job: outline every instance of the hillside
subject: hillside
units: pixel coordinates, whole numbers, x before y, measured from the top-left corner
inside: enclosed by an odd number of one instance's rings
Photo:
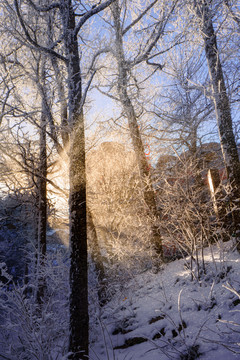
[[[240,359],[240,298],[235,291],[240,292],[240,258],[231,241],[223,245],[205,249],[206,274],[200,272],[200,279],[191,280],[191,276],[186,259],[177,260],[164,266],[158,274],[154,274],[150,271],[138,275],[124,286],[118,289],[116,295],[96,316],[100,322],[93,331],[95,335],[91,347],[91,359],[98,360],[136,360],[140,359],[149,360],[182,359],[188,360],[195,359],[208,360],[213,359],[224,360]],[[235,289],[230,291],[231,286]]]

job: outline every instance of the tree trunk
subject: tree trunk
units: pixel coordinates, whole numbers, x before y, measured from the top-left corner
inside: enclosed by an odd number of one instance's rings
[[[86,190],[85,153],[84,119],[81,107],[82,89],[81,75],[77,36],[74,31],[75,29],[75,16],[71,0],[61,0],[61,11],[64,33],[65,52],[67,60],[68,84],[69,91],[68,96],[70,136],[70,148],[69,152],[70,172],[70,185],[69,206],[70,228],[70,249],[71,253],[70,272],[70,318],[69,359],[77,360],[88,358],[89,329],[88,306],[88,275],[87,252]]]
[[[88,219],[88,223],[89,229],[91,233],[92,253],[92,259],[94,263],[97,274],[98,280],[98,298],[100,306],[102,306],[107,302],[106,286],[105,271],[102,259],[102,257],[98,240],[97,232],[94,223],[92,215],[92,213],[89,207],[88,207],[87,211]]]
[[[207,1],[201,1],[201,5],[197,9],[197,13],[202,25],[202,30],[209,73],[212,85],[213,96],[221,146],[222,151],[225,164],[229,180],[232,187],[231,197],[231,201],[233,205],[233,218],[236,235],[240,236],[240,212],[239,208],[240,192],[240,166],[238,153],[232,125],[232,121],[230,104],[226,89],[220,57],[218,51],[216,34],[213,26],[212,17]]]
[[[63,80],[59,66],[56,58],[52,56],[51,58],[53,69],[54,69],[57,86],[58,93],[58,97],[60,102],[61,122],[61,135],[63,144],[63,148],[66,149],[68,145],[69,141],[69,134],[67,130],[68,128],[68,118],[67,105],[67,101],[65,97],[65,93],[64,89]]]
[[[44,295],[46,286],[45,280],[43,274],[43,269],[45,261],[46,251],[46,240],[47,218],[47,184],[46,180],[47,174],[47,162],[46,139],[46,115],[45,111],[44,100],[42,102],[41,127],[40,125],[40,157],[39,174],[39,178],[38,182],[39,186],[38,190],[39,192],[38,222],[38,279],[37,300],[40,305],[43,300]]]
[[[120,18],[120,10],[118,1],[115,1],[112,6],[112,10],[114,22],[116,55],[118,68],[118,91],[123,110],[126,117],[127,118],[134,150],[137,158],[137,161],[144,188],[144,199],[147,205],[149,215],[154,218],[152,228],[153,243],[157,255],[162,258],[162,241],[159,226],[156,222],[159,218],[155,197],[150,177],[150,171],[143,144],[138,126],[137,119],[133,105],[127,91],[128,82],[127,65],[124,54],[122,36],[122,32]]]
[[[86,190],[85,167],[85,158],[83,138],[83,127],[79,124],[70,135],[70,195],[69,199],[70,225],[70,241],[71,253],[70,276],[70,334],[69,351],[73,353],[70,359],[86,359],[88,354],[88,296],[88,276],[87,253],[87,235],[86,212]],[[84,120],[79,118],[79,122]]]

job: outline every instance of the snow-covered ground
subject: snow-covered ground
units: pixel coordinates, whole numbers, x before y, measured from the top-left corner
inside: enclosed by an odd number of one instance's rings
[[[136,360],[140,359],[149,360],[182,359],[190,360],[198,358],[202,360],[225,360],[240,359],[240,300],[237,294],[227,288],[233,287],[236,291],[240,293],[240,255],[237,251],[233,251],[234,246],[231,241],[223,245],[205,249],[206,274],[200,274],[200,280],[195,279],[191,280],[191,274],[187,266],[185,259],[177,260],[164,266],[162,270],[156,274],[149,271],[137,276],[124,286],[108,304],[103,307],[97,315],[99,322],[96,326],[91,347],[90,360]]]

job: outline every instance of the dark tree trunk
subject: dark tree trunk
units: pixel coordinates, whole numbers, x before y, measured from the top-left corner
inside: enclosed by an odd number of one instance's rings
[[[118,1],[115,1],[112,6],[112,10],[114,22],[115,36],[116,55],[118,67],[118,91],[123,110],[126,117],[127,118],[134,150],[137,158],[138,165],[144,188],[144,199],[148,208],[149,215],[154,218],[152,228],[153,244],[157,255],[162,257],[162,241],[158,223],[157,225],[156,223],[159,217],[159,213],[157,209],[156,201],[150,177],[149,165],[146,157],[144,148],[139,129],[134,107],[128,94],[128,75],[127,71],[128,67],[125,60],[122,37],[122,31],[120,19],[120,10]]]
[[[98,298],[100,306],[104,305],[107,301],[106,288],[105,271],[102,259],[102,257],[99,245],[97,233],[94,223],[91,210],[90,211],[89,206],[87,210],[88,218],[88,223],[89,229],[91,233],[91,245],[92,259],[94,263],[97,274],[98,280]]]
[[[69,351],[74,354],[69,359],[87,359],[88,351],[88,302],[88,276],[87,253],[87,235],[86,212],[86,190],[85,167],[85,158],[83,138],[83,130],[80,126],[70,133],[70,195],[69,199],[70,217],[70,238],[71,254],[70,277],[70,332]],[[79,121],[84,121],[80,117]]]
[[[235,139],[233,131],[231,112],[230,104],[226,89],[222,67],[217,45],[217,40],[215,31],[213,26],[212,17],[207,1],[201,1],[199,6],[197,8],[197,14],[201,22],[203,36],[206,56],[208,64],[209,73],[212,85],[213,96],[221,146],[224,160],[229,180],[232,187],[231,200],[234,208],[233,213],[233,219],[236,233],[240,234],[240,210],[238,208],[240,204],[240,166],[238,153]]]
[[[113,0],[106,1],[98,6],[93,6],[91,10],[84,15],[76,27],[75,14],[73,7],[72,0],[60,0],[60,9],[61,15],[68,76],[68,128],[70,129],[69,144],[69,181],[70,185],[69,204],[70,238],[70,249],[71,253],[70,272],[70,314],[69,359],[76,360],[88,358],[89,332],[88,297],[88,265],[87,224],[86,197],[86,177],[85,154],[85,140],[83,108],[84,97],[82,93],[82,81],[78,43],[78,32],[83,24],[93,15],[103,10],[110,5]]]
[[[70,359],[76,360],[88,358],[89,329],[88,308],[88,275],[87,252],[87,230],[86,207],[86,188],[85,155],[84,119],[81,107],[82,93],[82,88],[80,64],[77,35],[75,33],[75,16],[71,0],[61,0],[61,11],[64,33],[65,52],[67,60],[68,82],[69,115],[70,141],[69,159],[70,165],[70,190],[69,201],[71,262],[70,265],[70,332],[69,345]]]
[[[44,295],[46,286],[45,280],[43,274],[43,269],[45,261],[46,251],[46,239],[47,217],[47,185],[46,181],[47,173],[47,162],[46,139],[46,115],[45,110],[44,101],[42,101],[42,112],[41,116],[40,137],[40,155],[39,176],[38,187],[39,195],[38,218],[38,279],[37,300],[40,305],[43,300]]]

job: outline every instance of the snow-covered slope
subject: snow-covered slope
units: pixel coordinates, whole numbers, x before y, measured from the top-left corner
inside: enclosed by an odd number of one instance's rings
[[[233,251],[233,244],[230,242],[223,245],[205,249],[206,273],[201,272],[199,280],[193,279],[184,259],[177,260],[164,266],[157,275],[149,271],[135,277],[118,292],[112,301],[103,308],[97,316],[100,324],[95,324],[96,335],[93,339],[90,359],[113,360],[136,360],[140,359],[149,360],[182,359],[223,360],[240,359],[240,299],[234,291],[240,292],[240,255],[237,251]],[[230,291],[231,285],[235,290]]]

